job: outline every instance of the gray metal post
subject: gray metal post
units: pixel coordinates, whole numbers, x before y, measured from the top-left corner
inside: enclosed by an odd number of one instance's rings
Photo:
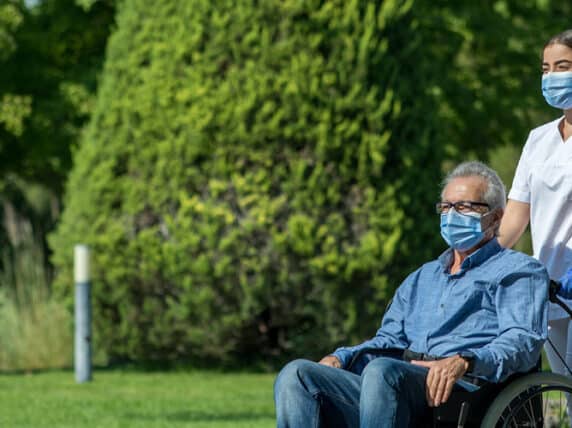
[[[91,313],[90,290],[89,265],[89,248],[85,245],[76,245],[74,249],[74,269],[75,291],[75,377],[78,384],[92,380],[91,369]]]

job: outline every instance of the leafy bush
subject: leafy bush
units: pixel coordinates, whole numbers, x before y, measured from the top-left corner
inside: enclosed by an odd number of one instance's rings
[[[192,356],[219,360],[238,355],[320,354],[338,343],[359,340],[376,329],[383,307],[407,271],[435,253],[438,226],[431,207],[436,196],[443,147],[431,144],[435,129],[433,94],[426,89],[440,80],[439,72],[425,56],[411,2],[385,1],[266,1],[187,1],[126,0],[120,9],[117,30],[111,39],[95,112],[74,162],[62,222],[50,241],[59,273],[56,284],[61,294],[70,296],[72,244],[82,241],[94,249],[94,296],[95,342],[114,358],[165,359]]]

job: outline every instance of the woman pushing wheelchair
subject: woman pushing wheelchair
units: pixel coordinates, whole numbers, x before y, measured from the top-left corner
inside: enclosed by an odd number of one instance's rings
[[[560,280],[563,285],[558,294],[569,299],[572,295],[572,253],[572,30],[568,30],[551,38],[544,47],[542,55],[542,72],[541,87],[543,96],[548,104],[563,111],[563,115],[557,119],[532,130],[523,149],[517,168],[500,228],[499,244],[510,248],[515,244],[530,222],[534,257],[544,264],[551,278]],[[569,375],[566,365],[572,368],[572,322],[563,309],[551,303],[549,310],[549,339],[551,344],[544,345],[551,369],[556,373]],[[572,410],[572,402],[569,402],[569,415]]]

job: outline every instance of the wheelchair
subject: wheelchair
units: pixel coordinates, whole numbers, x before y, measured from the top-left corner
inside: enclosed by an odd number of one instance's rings
[[[425,418],[419,427],[430,428],[537,428],[545,427],[554,428],[570,428],[571,415],[568,415],[567,402],[572,392],[572,377],[541,371],[539,361],[536,367],[528,373],[516,373],[503,382],[497,384],[473,379],[474,383],[479,382],[479,389],[473,391],[459,390],[452,393],[448,401],[440,406],[431,410],[431,417]],[[549,296],[551,301],[559,305],[572,317],[572,310],[556,296],[559,284],[551,280]],[[572,372],[565,364],[571,376]],[[373,350],[365,350],[367,354]]]
[[[523,375],[516,379],[510,379],[499,385],[489,384],[474,392],[454,392],[448,402],[432,411],[432,420],[424,427],[429,428],[475,428],[546,427],[570,427],[570,420],[567,410],[567,401],[572,391],[572,380],[565,376],[547,372],[537,372]]]

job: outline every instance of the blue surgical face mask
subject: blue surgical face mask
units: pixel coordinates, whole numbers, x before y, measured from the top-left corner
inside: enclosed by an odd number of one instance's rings
[[[447,213],[441,214],[441,223],[440,221],[441,234],[447,244],[452,248],[461,251],[466,251],[480,243],[484,237],[485,233],[482,229],[481,222],[481,215],[477,213],[461,214],[451,208]]]
[[[542,92],[545,99],[550,106],[564,110],[572,108],[572,72],[550,72],[542,76]]]

